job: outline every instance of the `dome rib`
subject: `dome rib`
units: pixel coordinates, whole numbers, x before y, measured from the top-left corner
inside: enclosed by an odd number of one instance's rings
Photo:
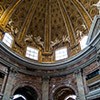
[[[3,24],[1,25],[0,26],[1,27],[5,27],[7,24],[10,18],[19,5],[22,1],[23,0],[18,0],[14,1],[8,9],[7,8],[1,17],[0,20],[0,24]]]
[[[70,44],[74,45],[75,43],[76,45],[76,40],[74,34],[72,25],[70,21],[70,19],[68,15],[64,5],[62,1],[61,0],[57,0],[59,4],[61,11],[64,21],[66,28],[68,32],[68,35],[70,39]],[[65,12],[66,12],[66,13],[65,14]]]
[[[23,39],[25,36],[25,35],[27,32],[29,28],[30,24],[32,20],[32,17],[35,12],[37,5],[39,1],[40,0],[34,0],[32,3],[32,4],[27,15],[25,20],[21,29],[18,37],[18,41],[19,43],[23,41]]]
[[[45,48],[44,47],[44,52],[50,52],[50,48],[51,34],[51,0],[47,0],[46,6],[45,19],[45,31],[44,38],[45,36],[44,40]]]
[[[92,19],[86,10],[81,3],[77,0],[71,0],[71,1],[75,6],[78,11],[82,17],[84,21],[88,28],[89,29],[91,25],[92,21]]]

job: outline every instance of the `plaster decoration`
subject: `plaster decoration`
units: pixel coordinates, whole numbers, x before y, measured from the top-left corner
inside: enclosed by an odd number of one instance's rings
[[[14,35],[18,35],[16,34],[20,31],[16,28],[14,30],[14,26],[11,26],[11,33]]]
[[[16,36],[17,35],[19,31],[17,27],[14,26],[14,21],[11,19],[10,19],[6,27],[6,30],[10,33],[12,34],[10,35]]]
[[[81,39],[83,34],[83,32],[79,30],[76,31],[77,37]]]
[[[14,31],[14,32],[16,36],[19,31],[18,28],[14,28],[16,29]]]
[[[9,26],[13,25],[13,20],[11,18],[8,23],[8,25],[11,25]]]
[[[52,48],[57,45],[61,42],[57,37],[54,41],[51,41],[51,48]]]
[[[11,67],[10,70],[12,74],[13,72],[14,76],[15,78],[19,72],[18,73],[19,69],[16,67]]]
[[[95,7],[92,5],[98,2],[98,0],[87,0],[89,1],[84,0],[80,0],[80,2],[83,6],[84,4],[84,7],[87,11],[91,17],[93,19],[95,15],[99,14],[98,13],[96,7]],[[92,9],[92,13],[91,11]]]
[[[34,36],[35,43],[43,48],[44,48],[44,42],[43,42],[41,37],[39,36],[35,37]]]
[[[66,42],[70,43],[70,40],[68,36],[63,36],[62,38],[62,42]]]
[[[75,29],[77,41],[79,42],[80,40],[80,38],[81,40],[83,36],[88,34],[88,29],[85,24],[86,23],[82,23],[79,25],[80,26]]]
[[[85,24],[84,23],[81,25],[84,29],[85,31],[87,29]]]
[[[17,54],[23,55],[24,52],[23,49],[18,46],[19,45],[14,44],[13,49]]]
[[[33,42],[33,35],[26,35],[25,39],[24,40],[25,42],[29,42],[29,43]]]
[[[92,5],[95,6],[96,6],[99,11],[99,15],[100,13],[100,0],[95,4]]]

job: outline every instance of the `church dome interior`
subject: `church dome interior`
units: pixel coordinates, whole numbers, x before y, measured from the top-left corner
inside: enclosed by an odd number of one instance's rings
[[[0,0],[0,100],[100,100],[100,0]]]
[[[83,49],[81,46],[81,41],[83,37],[88,36],[89,30],[94,16],[98,14],[98,12],[97,8],[92,4],[96,4],[99,0],[87,0],[89,1],[83,0],[41,0],[43,1],[35,0],[20,0],[16,1],[10,0],[6,0],[8,1],[0,1],[0,15],[1,41],[3,38],[5,33],[8,33],[7,37],[9,38],[9,42],[7,38],[2,42],[7,42],[6,45],[12,49],[15,53],[30,60],[33,60],[40,63],[54,63],[60,60],[66,60],[66,58],[70,57],[78,53]],[[87,40],[83,40],[84,42]]]

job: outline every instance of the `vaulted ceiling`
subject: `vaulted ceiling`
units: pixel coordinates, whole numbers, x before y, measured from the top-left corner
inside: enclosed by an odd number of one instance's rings
[[[97,9],[93,4],[95,4],[99,1],[97,0],[0,0],[0,28],[5,32],[10,32],[13,36],[15,40],[15,41],[12,48],[14,51],[23,56],[24,56],[25,52],[27,46],[31,46],[39,49],[40,51],[40,55],[42,59],[40,59],[40,62],[46,62],[45,60],[46,58],[47,62],[51,62],[54,61],[54,57],[53,59],[54,54],[53,51],[61,47],[65,46],[70,49],[70,53],[69,55],[71,56],[79,52],[80,50],[80,46],[79,41],[81,38],[83,36],[88,34],[94,16],[98,14],[98,10]]]

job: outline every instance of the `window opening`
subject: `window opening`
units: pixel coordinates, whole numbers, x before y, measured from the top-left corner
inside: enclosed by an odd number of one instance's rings
[[[67,48],[62,48],[55,51],[55,60],[60,60],[68,57],[67,50]]]
[[[26,57],[27,57],[31,59],[38,60],[38,50],[34,48],[30,47],[27,47],[26,53]]]
[[[9,33],[5,33],[5,34],[2,41],[9,47],[11,48],[13,43],[13,38]]]
[[[87,43],[86,45],[88,37],[89,36],[84,36],[80,41],[81,50],[82,50],[87,47]]]

